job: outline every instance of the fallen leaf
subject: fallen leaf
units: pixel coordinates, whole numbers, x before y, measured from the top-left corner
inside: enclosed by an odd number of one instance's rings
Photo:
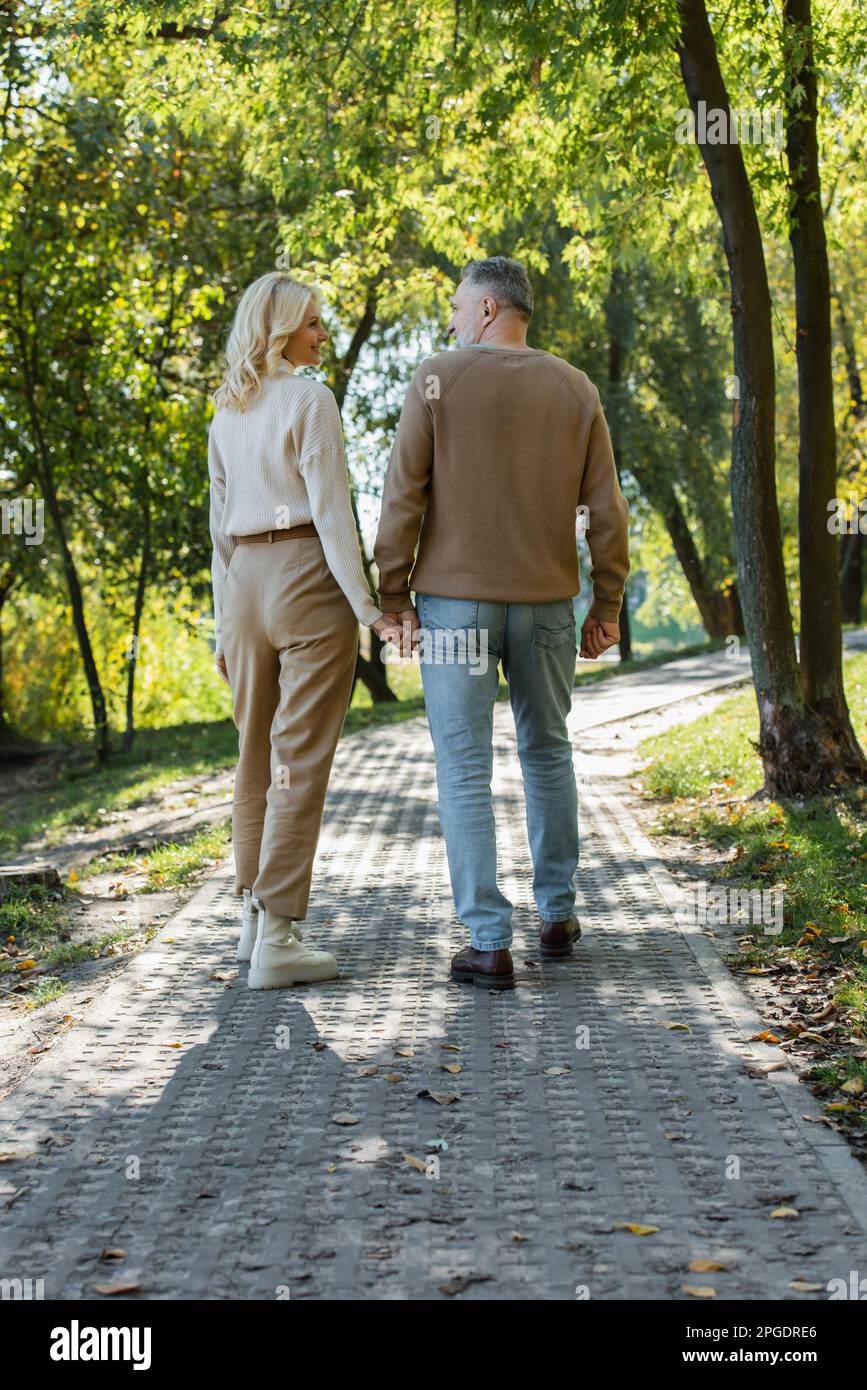
[[[424,1160],[410,1154],[403,1153],[403,1157],[405,1162],[418,1171],[423,1173],[427,1173],[427,1166]]]
[[[386,1081],[394,1083],[403,1082],[406,1078],[400,1074],[396,1073],[384,1073],[383,1077]]]
[[[511,1238],[514,1242],[525,1242],[530,1238],[527,1236],[519,1232],[513,1232]]]
[[[716,1295],[716,1290],[708,1286],[700,1286],[682,1285],[683,1291],[695,1297],[704,1298],[714,1298]]]
[[[706,1258],[702,1258],[689,1262],[688,1269],[692,1272],[709,1272],[724,1271],[729,1267],[724,1264],[715,1260]]]
[[[850,1079],[840,1086],[840,1090],[848,1094],[861,1095],[864,1091],[864,1083],[863,1079],[859,1077],[855,1077]]]
[[[461,1073],[463,1067],[459,1064],[445,1064],[440,1068],[444,1071],[454,1075]]]
[[[335,1172],[339,1166],[335,1163],[331,1163],[326,1166],[326,1170],[329,1174]]]
[[[810,1022],[814,1024],[823,1022],[837,1013],[837,1007],[833,1002],[829,1002],[821,1012],[812,1016]]]
[[[824,1285],[817,1283],[812,1283],[802,1280],[792,1280],[788,1286],[798,1291],[805,1292],[821,1291],[825,1289]]]
[[[664,1026],[669,1030],[675,1030],[690,1031],[690,1026],[681,1022],[671,1021],[665,1021]]]
[[[799,1218],[800,1214],[798,1210],[792,1207],[786,1206],[781,1206],[774,1209],[770,1214],[771,1218],[776,1219],[795,1219]]]
[[[626,1230],[637,1236],[645,1236],[659,1232],[660,1228],[657,1226],[626,1222],[614,1222],[615,1229],[619,1229]]]
[[[137,1283],[118,1283],[113,1285],[99,1284],[92,1285],[96,1292],[108,1296],[125,1294],[138,1291],[141,1285]]]
[[[488,1282],[494,1277],[488,1274],[481,1274],[471,1273],[465,1276],[457,1276],[444,1285],[438,1286],[440,1291],[450,1297],[462,1292],[473,1283]]]
[[[365,1077],[370,1077],[378,1073],[378,1067],[374,1065],[375,1066],[370,1066],[359,1069],[358,1075]]]
[[[440,1046],[442,1050],[446,1050],[459,1052],[463,1050],[460,1046],[448,1043],[442,1043]],[[497,1044],[498,1046],[504,1044]]]
[[[99,1259],[108,1261],[125,1259],[127,1256],[127,1250],[120,1248],[106,1248],[101,1251]]]
[[[685,1136],[683,1133],[666,1131],[663,1137],[667,1140],[674,1142],[685,1141]]]
[[[361,1122],[361,1117],[348,1112],[341,1112],[332,1117],[333,1122],[339,1125],[348,1126],[356,1125]]]
[[[566,1066],[552,1066],[544,1069],[544,1074],[548,1076],[558,1076],[568,1074],[571,1069]]]
[[[425,1089],[417,1093],[418,1098],[430,1099],[441,1105],[448,1105],[456,1102],[460,1099],[459,1095],[451,1093],[436,1092]]]
[[[764,1031],[751,1037],[749,1041],[762,1041],[767,1043],[776,1045],[780,1043],[781,1039],[779,1038],[769,1030]]]
[[[407,1058],[409,1058],[416,1056],[414,1049],[408,1048],[406,1049],[395,1049],[396,1056],[397,1055]]]

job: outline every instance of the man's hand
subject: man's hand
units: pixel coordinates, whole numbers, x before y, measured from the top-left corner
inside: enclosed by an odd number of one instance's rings
[[[620,641],[620,630],[619,623],[601,622],[589,614],[582,625],[579,655],[584,659],[595,660],[606,650]]]
[[[399,629],[399,636],[395,644],[400,646],[400,653],[402,657],[411,657],[418,640],[418,635],[420,624],[415,608],[411,607],[396,613],[384,613],[384,618]]]
[[[221,652],[215,655],[215,661],[216,669],[221,678],[225,681],[227,685],[230,684],[224,656]]]
[[[371,630],[384,642],[390,642],[399,648],[401,644],[402,632],[396,615],[391,614],[384,614],[381,618],[371,625]]]

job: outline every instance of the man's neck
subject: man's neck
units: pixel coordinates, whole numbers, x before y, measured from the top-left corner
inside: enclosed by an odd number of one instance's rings
[[[479,346],[512,349],[527,349],[526,335],[507,332],[496,333],[485,330],[475,345]]]

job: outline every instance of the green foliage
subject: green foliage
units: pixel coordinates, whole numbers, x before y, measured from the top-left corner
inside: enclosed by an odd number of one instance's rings
[[[323,286],[338,354],[328,372],[332,386],[346,385],[339,360],[368,310],[373,323],[350,386],[345,410],[356,489],[365,517],[375,508],[403,387],[420,353],[441,344],[449,288],[467,258],[504,250],[527,260],[539,292],[532,342],[571,357],[598,382],[617,443],[636,528],[638,624],[694,631],[696,609],[657,519],[678,504],[713,586],[725,586],[734,574],[728,495],[730,332],[728,281],[718,223],[696,147],[673,138],[685,100],[675,47],[679,18],[676,1],[629,3],[431,3],[419,11],[392,0],[324,6],[317,0],[197,9],[192,4],[63,0],[51,7],[24,2],[0,20],[4,88],[0,182],[0,446],[0,496],[57,497],[40,547],[3,537],[0,588],[5,688],[7,717],[40,736],[81,733],[93,720],[73,626],[69,565],[74,562],[83,591],[83,613],[115,729],[123,724],[139,578],[145,590],[134,703],[137,724],[216,718],[228,707],[205,658],[209,593],[205,435],[224,335],[241,288],[276,262]],[[836,344],[841,483],[865,483],[863,430],[852,418],[852,363],[863,360],[864,206],[864,19],[853,0],[819,0],[814,9],[821,92],[823,189],[834,286],[852,329],[852,355]],[[783,162],[770,144],[743,146],[767,248],[778,357],[779,490],[791,601],[797,608],[797,414],[787,188]],[[787,106],[787,60],[777,13],[750,0],[740,10],[710,17],[732,103],[742,108]],[[620,381],[609,370],[613,339],[624,348]]]

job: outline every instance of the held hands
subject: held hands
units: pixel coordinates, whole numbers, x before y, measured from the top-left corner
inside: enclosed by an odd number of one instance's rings
[[[390,642],[399,649],[401,657],[411,657],[418,641],[419,621],[415,608],[411,607],[398,613],[385,613],[381,619],[371,627],[382,640]]]
[[[606,650],[620,641],[620,630],[619,623],[601,622],[588,614],[581,628],[581,641],[579,653],[583,659],[595,660]]]

